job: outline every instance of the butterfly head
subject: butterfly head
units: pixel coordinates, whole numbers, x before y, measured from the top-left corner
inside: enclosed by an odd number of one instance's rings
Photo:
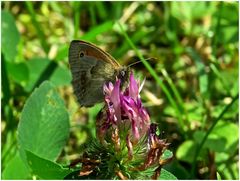
[[[130,68],[128,67],[121,67],[118,72],[117,78],[121,80],[121,87],[124,87],[128,84],[130,75]]]

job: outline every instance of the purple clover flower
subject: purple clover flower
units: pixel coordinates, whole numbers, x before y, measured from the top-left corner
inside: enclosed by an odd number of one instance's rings
[[[134,78],[133,73],[130,74],[130,79],[129,86],[123,91],[120,90],[121,81],[119,78],[114,85],[110,82],[109,83],[104,85],[105,102],[107,106],[107,119],[106,123],[111,125],[114,127],[118,126],[120,124],[125,121],[126,123],[131,125],[131,131],[130,135],[131,139],[133,142],[137,142],[146,132],[149,128],[150,124],[150,119],[148,114],[145,108],[144,108],[140,99],[139,90],[139,84]]]
[[[160,173],[161,167],[164,163],[162,162],[161,157],[163,153],[169,145],[165,140],[160,139],[159,135],[156,134],[157,129],[157,125],[153,123],[151,124],[149,115],[147,111],[143,106],[140,97],[140,91],[142,86],[140,86],[139,82],[135,80],[132,71],[130,74],[130,80],[128,85],[125,89],[121,90],[121,80],[119,79],[116,80],[115,84],[109,82],[104,85],[103,89],[105,97],[105,106],[99,114],[96,122],[97,126],[97,134],[98,138],[103,145],[108,147],[113,145],[116,153],[125,152],[127,146],[128,157],[127,160],[132,160],[133,162],[137,160],[141,160],[141,164],[134,168],[131,168],[133,172],[137,170],[139,171],[148,169],[153,166],[158,168],[153,172],[155,173],[152,177],[152,179],[156,179]],[[126,178],[120,171],[116,172],[121,175],[120,178]]]

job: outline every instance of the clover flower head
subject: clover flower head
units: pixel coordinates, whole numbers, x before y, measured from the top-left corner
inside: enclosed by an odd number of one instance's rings
[[[113,127],[117,126],[123,122],[130,125],[131,129],[132,130],[130,135],[134,139],[132,140],[138,141],[142,135],[143,134],[148,130],[150,123],[150,119],[148,114],[146,110],[143,106],[140,98],[139,91],[139,84],[134,78],[133,73],[130,74],[130,79],[129,86],[123,91],[121,91],[121,81],[119,78],[114,85],[110,82],[104,85],[103,91],[104,89],[105,100],[107,112],[107,124],[111,124]]]
[[[129,82],[126,88],[122,89],[122,83],[120,79],[117,79],[115,83],[109,82],[105,84],[103,88],[105,105],[98,115],[96,124],[97,130],[97,136],[102,146],[106,148],[106,150],[114,150],[111,154],[107,154],[112,156],[119,155],[115,158],[121,163],[127,163],[130,165],[124,165],[124,167],[132,173],[136,171],[139,173],[152,167],[156,168],[152,177],[154,179],[158,178],[163,163],[161,157],[169,144],[164,140],[160,139],[156,132],[157,130],[157,125],[153,123],[151,124],[149,115],[147,111],[144,107],[140,98],[140,91],[143,84],[140,86],[139,81],[135,80],[132,71],[129,78]],[[117,171],[115,171],[119,178],[124,179],[128,177],[116,166]],[[123,162],[119,161],[120,157]]]

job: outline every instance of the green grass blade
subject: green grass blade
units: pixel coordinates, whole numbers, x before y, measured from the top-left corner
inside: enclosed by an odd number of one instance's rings
[[[197,71],[199,82],[198,80],[201,96],[205,99],[210,97],[209,88],[209,80],[207,72],[206,72],[204,63],[200,55],[192,47],[188,47],[187,46],[186,51],[190,56],[194,62],[197,69]]]
[[[105,20],[107,20],[108,16],[108,13],[105,7],[105,3],[104,5],[105,2],[97,1],[99,2],[95,2],[96,9],[100,18],[100,19]]]
[[[85,34],[80,38],[83,40],[89,41],[93,41],[95,40],[97,35],[108,31],[112,29],[113,23],[112,21],[108,21],[104,23],[97,26],[96,26],[89,31],[89,32]]]
[[[209,66],[212,71],[221,82],[224,88],[230,96],[231,93],[230,90],[230,86],[229,88],[226,83],[225,82],[225,81],[221,75],[220,71],[218,70],[215,64],[211,63],[210,66]]]
[[[32,22],[36,30],[37,34],[40,39],[40,40],[42,47],[43,48],[45,53],[48,54],[49,48],[48,44],[47,44],[45,36],[42,30],[43,30],[43,29],[39,23],[37,22],[35,10],[34,11],[33,5],[31,1],[27,1],[26,3],[27,9],[29,12],[31,16]]]
[[[96,12],[95,11],[94,4],[90,4],[89,10],[90,12],[90,16],[93,27],[94,26],[97,24]]]
[[[223,2],[220,2],[220,4],[217,22],[215,29],[215,31],[214,31],[216,35],[217,35],[220,30],[221,26],[222,12]],[[214,55],[216,54],[218,39],[220,37],[216,36],[213,36],[212,43],[213,51],[213,55]]]
[[[80,20],[80,2],[75,2],[73,3],[74,7],[73,6],[74,10],[74,38],[77,39],[79,38],[79,34]]]
[[[188,114],[185,108],[183,99],[182,98],[180,95],[179,91],[177,89],[172,80],[169,76],[166,70],[167,69],[162,69],[161,71],[163,75],[167,81],[170,86],[171,90],[172,88],[173,93],[177,100],[179,107],[180,105],[181,112],[184,112],[185,118],[185,119],[182,120],[184,121],[188,121],[186,122],[187,124],[189,120],[188,119]]]

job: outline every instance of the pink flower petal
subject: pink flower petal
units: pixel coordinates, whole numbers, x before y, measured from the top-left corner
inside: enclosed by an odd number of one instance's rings
[[[137,124],[137,120],[133,119],[131,120],[132,126],[132,131],[134,139],[134,141],[138,141],[140,138],[140,136]]]
[[[121,119],[121,110],[120,105],[121,107],[120,102],[120,82],[121,84],[120,80],[117,80],[115,84],[110,97],[112,104],[113,102],[114,111],[115,109],[115,114],[117,121],[119,121],[120,123]]]
[[[104,91],[104,95],[106,95],[110,96],[111,93],[114,87],[112,83],[111,82],[107,82],[109,83],[104,84],[103,91]]]
[[[117,126],[117,127],[122,124],[124,124],[128,122],[131,126],[132,143],[134,143],[140,139],[140,137],[146,134],[150,124],[150,119],[148,114],[142,104],[139,93],[139,83],[135,80],[132,72],[131,71],[129,85],[125,90],[121,92],[120,86],[121,80],[119,79],[116,81],[114,85],[110,82],[110,83],[104,85],[103,90],[104,88],[105,100],[107,107],[107,116],[108,122],[107,120],[108,127],[113,126]]]
[[[131,71],[130,78],[129,89],[129,93],[130,97],[132,97],[135,101],[137,99],[139,92],[139,88],[138,84],[134,78],[133,74]]]

